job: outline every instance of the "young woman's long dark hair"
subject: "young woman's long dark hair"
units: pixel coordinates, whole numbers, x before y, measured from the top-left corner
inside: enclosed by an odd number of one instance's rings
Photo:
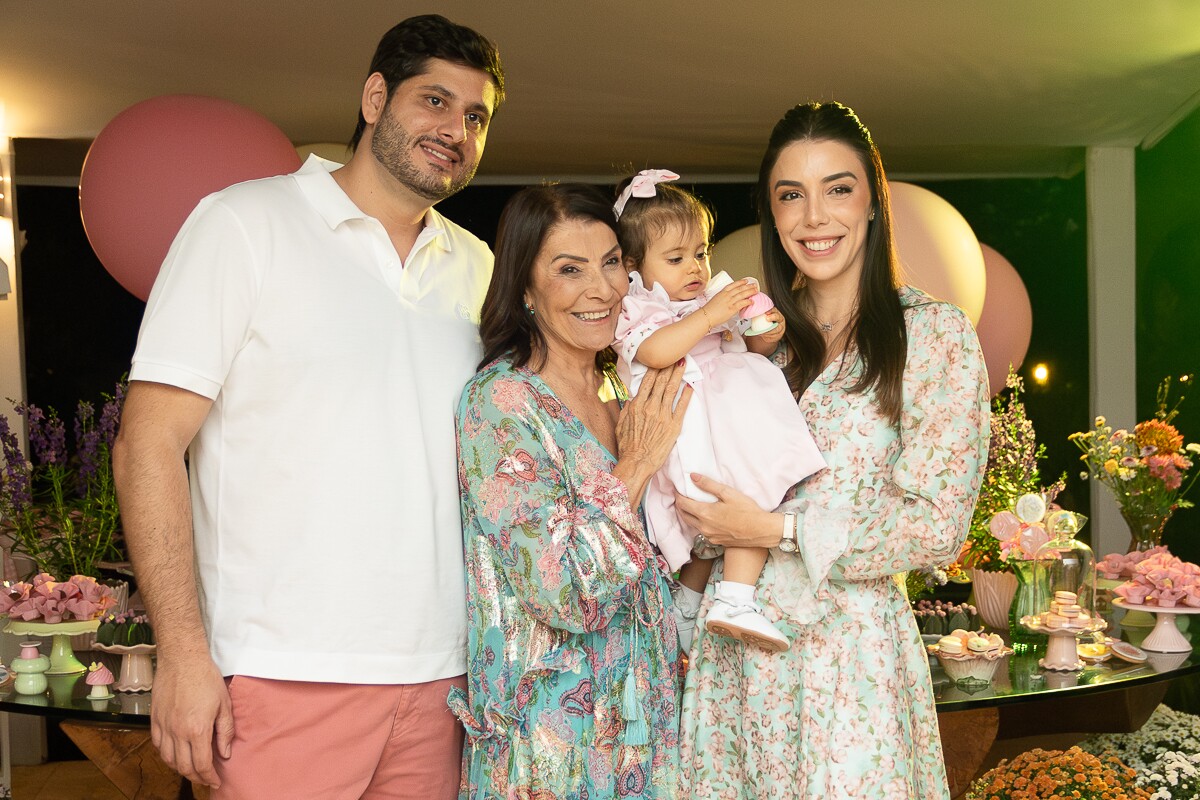
[[[850,390],[858,393],[874,389],[878,410],[894,424],[899,424],[902,405],[902,377],[906,359],[907,339],[903,311],[898,294],[898,260],[895,249],[888,188],[880,156],[870,134],[851,109],[837,102],[801,104],[789,110],[773,129],[760,169],[757,193],[764,272],[770,295],[786,320],[786,340],[792,356],[784,372],[792,389],[798,396],[821,374],[826,356],[826,342],[812,317],[804,311],[806,288],[796,286],[797,267],[782,247],[771,208],[770,177],[783,148],[800,141],[835,141],[847,145],[860,156],[870,184],[875,219],[869,223],[860,282],[857,312],[848,324],[847,336],[861,356],[863,371]]]
[[[549,231],[559,223],[575,220],[601,222],[617,233],[612,201],[595,186],[566,183],[527,187],[512,197],[504,207],[498,225],[493,275],[482,306],[480,332],[484,353],[479,369],[501,357],[508,356],[515,367],[525,367],[537,353],[545,357],[545,340],[535,318],[525,307],[525,293],[530,284],[533,264]],[[602,366],[613,359],[611,349],[598,354],[597,365]],[[540,369],[542,364],[531,364],[534,369]]]

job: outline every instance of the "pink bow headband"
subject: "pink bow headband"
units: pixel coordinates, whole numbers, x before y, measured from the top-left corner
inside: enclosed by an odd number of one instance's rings
[[[668,170],[643,170],[631,179],[630,183],[621,193],[613,207],[615,215],[619,219],[630,197],[648,198],[656,196],[655,184],[678,180],[680,176]]]

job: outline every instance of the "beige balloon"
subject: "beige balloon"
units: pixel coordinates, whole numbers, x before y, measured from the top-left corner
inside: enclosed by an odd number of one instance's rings
[[[983,310],[987,281],[983,253],[973,231],[963,216],[947,201],[929,190],[907,183],[889,181],[894,230],[898,252],[902,265],[901,281],[918,288],[937,298],[952,302],[964,310],[973,323],[978,323]]]
[[[747,277],[753,277],[760,281],[760,285],[765,285],[761,255],[760,230],[758,225],[751,225],[729,234],[714,245],[710,260],[713,274],[724,270],[735,280]]]

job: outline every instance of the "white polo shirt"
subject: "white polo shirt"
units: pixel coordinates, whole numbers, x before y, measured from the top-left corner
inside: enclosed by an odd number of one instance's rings
[[[481,355],[477,327],[493,259],[485,243],[431,210],[408,259],[402,264],[381,223],[361,212],[328,174],[339,166],[312,156],[297,173],[237,185],[202,200],[172,245],[149,299],[129,378],[178,386],[215,401],[189,451],[196,554],[203,610],[214,659],[223,673],[291,680],[358,683],[417,683],[465,673],[465,600],[454,416],[459,395]]]

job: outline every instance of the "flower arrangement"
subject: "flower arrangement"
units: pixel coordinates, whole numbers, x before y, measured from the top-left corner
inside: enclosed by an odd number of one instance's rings
[[[1011,571],[1011,560],[1022,555],[1013,553],[1011,547],[1006,552],[1001,545],[1002,540],[993,532],[992,519],[1002,512],[1015,512],[1017,499],[1025,495],[1038,495],[1044,509],[1066,485],[1063,477],[1049,487],[1042,488],[1038,462],[1044,458],[1045,447],[1037,443],[1032,422],[1028,419],[1021,395],[1024,381],[1010,370],[1006,380],[1007,394],[994,400],[991,416],[991,437],[988,456],[979,496],[960,559],[963,566],[992,572]]]
[[[1151,793],[1137,785],[1137,773],[1114,756],[1098,757],[1075,746],[1065,751],[1035,749],[1004,761],[975,781],[966,795],[967,800],[1034,800],[1056,798],[1079,798],[1083,800],[1149,800]]]
[[[68,452],[66,425],[53,408],[44,411],[33,404],[17,404],[14,410],[26,420],[32,457],[27,459],[6,417],[0,414],[0,451],[4,455],[0,474],[0,532],[12,537],[14,551],[31,559],[37,571],[57,575],[89,575],[98,578],[100,561],[124,561],[119,532],[119,515],[110,457],[124,398],[125,384],[120,382],[113,395],[107,395],[98,415],[92,402],[79,402],[74,420],[75,454]]]
[[[99,583],[90,576],[76,575],[65,581],[55,581],[50,575],[43,573],[35,576],[32,582],[4,583],[0,596],[0,614],[8,614],[10,618],[26,621],[40,620],[49,623],[58,623],[67,620],[84,621],[94,619],[115,605],[116,599],[112,589]]]
[[[1157,409],[1153,418],[1137,424],[1132,433],[1124,429],[1113,430],[1103,416],[1096,417],[1092,430],[1074,433],[1068,438],[1082,450],[1081,460],[1087,468],[1080,478],[1098,480],[1112,492],[1133,535],[1136,549],[1144,549],[1157,544],[1164,524],[1177,509],[1193,507],[1185,497],[1196,479],[1195,473],[1188,479],[1193,462],[1189,455],[1200,454],[1200,444],[1190,443],[1185,446],[1182,435],[1171,423],[1178,414],[1184,394],[1170,407],[1172,378],[1168,377],[1160,383],[1157,393]],[[1193,375],[1180,377],[1180,384],[1191,385]]]
[[[1139,731],[1122,734],[1105,734],[1091,737],[1081,744],[1081,748],[1096,755],[1118,758],[1137,772],[1139,786],[1151,791],[1150,800],[1192,800],[1200,795],[1200,717],[1176,711],[1161,704]]]
[[[960,564],[956,562],[947,566],[924,567],[916,570],[907,571],[904,575],[905,591],[910,600],[914,601],[932,596],[939,588],[951,583],[959,584],[970,583]]]

